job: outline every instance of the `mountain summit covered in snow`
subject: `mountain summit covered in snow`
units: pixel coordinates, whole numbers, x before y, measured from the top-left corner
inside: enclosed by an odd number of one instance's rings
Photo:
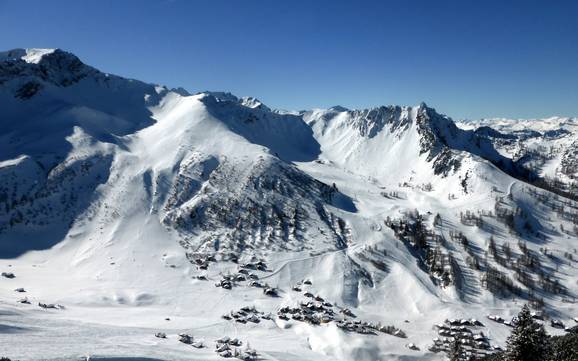
[[[424,104],[355,110],[338,107],[297,112],[275,111],[256,99],[219,92],[189,93],[101,72],[70,53],[57,49],[16,49],[0,53],[0,272],[0,329],[0,355],[22,360],[72,360],[81,357],[151,357],[162,360],[204,360],[230,356],[278,360],[442,360],[459,326],[468,352],[480,355],[500,350],[509,331],[508,320],[527,302],[539,317],[572,326],[578,314],[576,303],[578,219],[578,120],[571,118],[518,121],[499,119],[456,122]],[[550,333],[565,332],[558,324],[546,322]],[[240,340],[216,342],[225,335]]]

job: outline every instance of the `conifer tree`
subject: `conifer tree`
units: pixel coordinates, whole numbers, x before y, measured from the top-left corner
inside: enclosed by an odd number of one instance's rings
[[[578,360],[578,327],[574,327],[571,331],[567,333],[563,336],[559,336],[553,337],[552,344],[552,353],[549,361],[573,361]]]
[[[531,316],[530,310],[528,306],[524,305],[521,311],[518,315],[516,324],[511,334],[506,341],[507,347],[503,359],[505,361],[547,361],[550,351],[550,340],[544,329],[543,325],[538,324]]]

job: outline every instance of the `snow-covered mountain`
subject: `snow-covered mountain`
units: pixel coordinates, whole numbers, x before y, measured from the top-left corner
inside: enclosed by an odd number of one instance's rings
[[[578,194],[578,118],[553,117],[545,119],[521,120],[497,119],[484,119],[477,121],[462,121],[459,125],[465,129],[475,128],[477,133],[481,136],[493,142],[499,152],[523,165],[541,178],[548,181],[548,188],[572,194]]]
[[[509,327],[485,318],[488,313],[511,317],[524,301],[569,324],[577,315],[575,245],[578,235],[578,206],[575,201],[577,119],[556,119],[522,122],[495,120],[457,123],[424,104],[413,107],[392,106],[353,111],[340,107],[299,112],[274,111],[256,99],[214,91],[195,94],[107,74],[85,64],[72,54],[53,49],[16,49],[0,54],[0,270],[10,277],[0,277],[0,345],[0,355],[22,360],[73,360],[81,356],[150,357],[163,360],[220,359],[212,345],[221,336],[237,337],[245,343],[238,351],[250,358],[247,342],[266,360],[377,360],[444,359],[444,327],[433,327],[447,319],[478,319],[484,323],[462,322],[478,336],[471,349],[487,354],[503,343]],[[209,347],[199,349],[176,340],[183,331]],[[63,309],[38,307],[38,302],[64,305]],[[162,330],[168,339],[153,336]],[[32,303],[20,303],[22,296]]]

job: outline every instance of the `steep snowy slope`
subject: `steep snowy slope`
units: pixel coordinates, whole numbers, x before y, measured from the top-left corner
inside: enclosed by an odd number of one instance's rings
[[[497,153],[489,142],[476,136],[474,132],[463,131],[455,126],[451,119],[438,114],[423,103],[417,107],[383,107],[359,111],[350,111],[338,108],[308,112],[304,113],[304,119],[310,124],[325,147],[324,152],[330,160],[357,173],[381,178],[395,171],[411,172],[416,170],[400,164],[409,164],[423,156],[424,164],[417,165],[425,170],[433,168],[434,173],[445,176],[460,169],[460,164],[463,158],[471,155],[486,159],[514,173],[515,167],[508,158],[503,157]]]
[[[577,271],[574,260],[578,207],[576,203],[519,181],[525,171],[497,143],[476,131],[459,129],[451,119],[422,104],[416,107],[386,107],[355,111],[337,108],[296,113],[273,111],[255,98],[238,98],[228,93],[206,92],[194,95],[102,73],[62,50],[22,49],[0,53],[0,270],[16,276],[0,278],[0,355],[22,360],[73,360],[82,357],[148,357],[161,360],[222,359],[214,350],[214,340],[223,336],[236,337],[255,348],[263,360],[442,360],[446,355],[431,345],[438,332],[433,325],[450,318],[484,318],[490,312],[512,317],[524,301],[543,308],[548,316],[570,321],[578,312],[574,302]],[[488,336],[488,346],[471,348],[485,354],[504,342],[509,327],[485,319],[485,327],[471,325]],[[199,349],[178,341],[179,332],[190,333],[207,347]],[[38,307],[39,302],[61,304],[63,308]],[[162,330],[168,339],[153,336]]]

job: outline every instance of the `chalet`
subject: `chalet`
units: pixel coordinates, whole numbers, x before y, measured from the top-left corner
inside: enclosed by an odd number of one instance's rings
[[[274,288],[268,287],[264,289],[263,292],[265,295],[273,297],[277,297],[278,295],[278,293],[276,289]]]
[[[232,352],[230,350],[226,350],[222,352],[219,352],[219,356],[223,357],[224,358],[232,358],[234,356]]]
[[[551,326],[555,328],[565,329],[563,328],[565,327],[563,322],[557,319],[552,319],[551,322]]]
[[[260,288],[264,286],[259,282],[257,281],[251,281],[249,284],[249,286],[254,287]]]
[[[217,344],[222,343],[227,343],[227,345],[230,341],[231,340],[230,337],[226,336],[225,336],[221,338],[216,340],[216,342]]]
[[[182,333],[178,335],[179,339],[178,337],[179,342],[181,342],[185,344],[191,344],[193,341],[193,337],[190,335],[183,333]]]
[[[42,303],[38,303],[38,306],[45,309],[57,309],[57,306],[54,304],[48,304]]]
[[[351,317],[356,317],[354,313],[349,309],[347,308],[345,308],[340,311],[340,312],[345,315]]]
[[[231,349],[228,343],[224,343],[222,344],[217,344],[216,348],[216,352],[221,353],[226,351],[230,351]]]

